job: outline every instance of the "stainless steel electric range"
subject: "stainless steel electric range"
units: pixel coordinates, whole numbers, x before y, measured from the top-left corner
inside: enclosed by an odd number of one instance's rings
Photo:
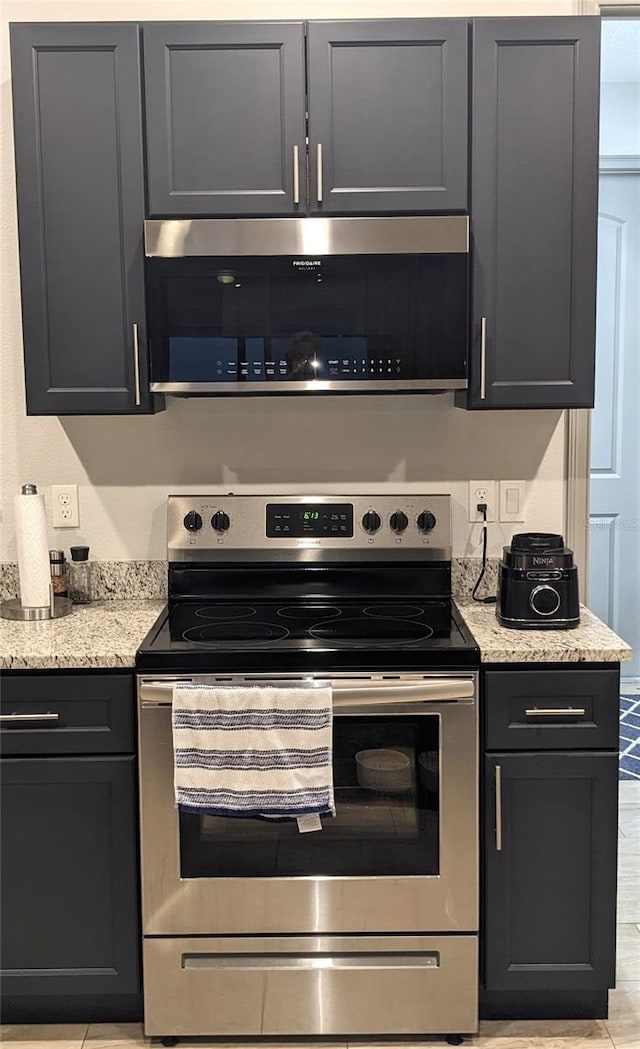
[[[478,878],[477,695],[479,652],[451,601],[451,509],[449,496],[170,496],[168,510],[169,603],[138,651],[145,1009],[145,1032],[151,1036],[280,1036],[466,1034],[477,1029]],[[178,813],[174,807],[171,720],[172,689],[178,681],[233,684],[330,683],[334,710],[333,766],[337,816],[323,819],[321,831],[300,834],[296,824]],[[367,779],[358,768],[363,752],[392,752],[403,773],[397,778]]]

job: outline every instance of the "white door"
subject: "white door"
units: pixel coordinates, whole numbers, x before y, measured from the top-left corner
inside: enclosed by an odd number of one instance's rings
[[[640,17],[627,17],[607,17],[602,20],[601,76],[596,383],[595,407],[592,418],[590,513],[589,604],[597,614],[634,648],[634,662],[621,665],[625,677],[640,677]]]
[[[640,158],[625,158],[626,174],[619,171],[600,172],[596,377],[596,398],[592,421],[590,513],[589,607],[634,647],[634,662],[621,665],[624,676],[640,677]]]

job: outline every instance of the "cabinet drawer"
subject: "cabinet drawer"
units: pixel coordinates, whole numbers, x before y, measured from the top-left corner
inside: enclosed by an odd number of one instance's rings
[[[619,685],[619,668],[614,669],[558,671],[489,671],[485,676],[485,696],[484,701],[486,740],[486,749],[494,750],[618,749]]]
[[[34,754],[93,754],[127,752],[134,750],[133,703],[133,679],[131,675],[82,674],[78,675],[21,675],[3,676],[0,701],[0,745],[4,756]]]

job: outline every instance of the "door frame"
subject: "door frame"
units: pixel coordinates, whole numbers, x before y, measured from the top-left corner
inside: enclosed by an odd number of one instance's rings
[[[588,587],[589,561],[589,529],[591,434],[591,409],[572,409],[565,412],[566,468],[565,529],[568,546],[574,551],[576,562],[582,566],[579,579],[580,600],[585,603]],[[619,0],[613,3],[582,0],[583,13],[596,13],[605,18],[640,18],[640,4],[635,0]],[[605,163],[599,162],[598,172],[627,174],[640,172],[640,157],[607,157]]]

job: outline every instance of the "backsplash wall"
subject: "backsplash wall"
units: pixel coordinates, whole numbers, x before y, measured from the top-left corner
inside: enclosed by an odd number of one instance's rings
[[[265,18],[264,6],[256,0],[219,0],[208,3],[142,2],[61,3],[24,1],[4,4],[3,15],[0,127],[2,138],[0,244],[2,275],[0,381],[1,522],[0,561],[16,560],[12,497],[23,482],[35,482],[48,500],[51,483],[77,483],[80,490],[80,529],[49,530],[50,545],[64,547],[85,541],[98,560],[145,560],[165,557],[165,502],[169,492],[261,491],[413,491],[450,492],[453,498],[455,556],[479,556],[481,529],[467,521],[468,479],[525,479],[528,483],[527,520],[516,525],[490,525],[489,553],[496,555],[515,529],[564,530],[565,415],[557,411],[472,413],[453,408],[453,395],[380,396],[311,398],[167,399],[167,411],[155,417],[25,417],[7,26],[9,21]],[[383,17],[491,14],[568,14],[585,12],[585,2],[467,2],[384,0],[303,3],[298,0],[273,0],[268,18]]]

